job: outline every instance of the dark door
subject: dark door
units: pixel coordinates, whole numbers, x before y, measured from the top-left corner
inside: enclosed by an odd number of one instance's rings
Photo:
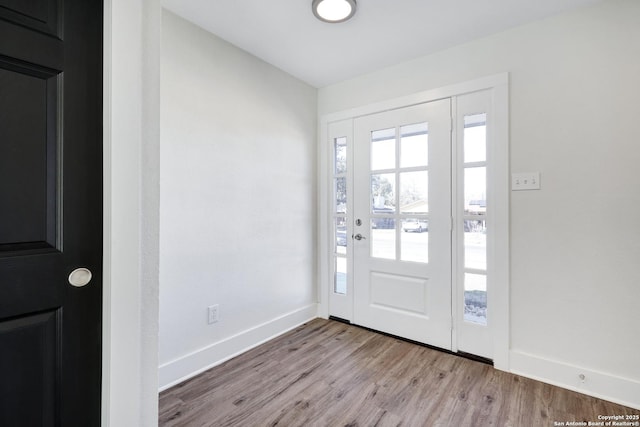
[[[0,0],[0,426],[98,426],[100,422],[101,382],[102,236],[102,0]],[[79,268],[72,278],[77,286],[70,285],[70,273]]]

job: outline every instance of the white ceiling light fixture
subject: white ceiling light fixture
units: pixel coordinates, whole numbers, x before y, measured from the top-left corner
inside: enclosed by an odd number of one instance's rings
[[[355,14],[356,8],[356,0],[312,0],[312,11],[317,18],[325,22],[332,23],[338,23],[343,22],[351,18]]]

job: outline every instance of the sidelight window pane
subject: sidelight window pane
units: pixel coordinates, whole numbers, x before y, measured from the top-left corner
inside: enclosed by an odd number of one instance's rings
[[[334,139],[334,152],[335,156],[334,163],[334,172],[337,174],[346,173],[347,169],[347,141],[346,137],[342,137]]]
[[[347,233],[346,218],[340,217],[335,219],[335,254],[346,254],[348,242]]]
[[[464,193],[465,215],[480,215],[486,213],[486,167],[472,167],[464,169]]]
[[[427,122],[403,126],[400,129],[400,167],[404,168],[411,167],[428,166],[428,126]]]
[[[464,117],[464,163],[475,162],[482,162],[486,161],[486,113],[470,115]]]
[[[347,293],[347,259],[343,257],[335,257],[335,267],[334,288],[334,292],[338,294],[343,294],[343,295]]]
[[[487,266],[487,255],[486,236],[484,228],[484,221],[469,220],[465,220],[464,245],[464,264],[465,268],[480,270],[486,270]]]
[[[392,128],[371,132],[371,170],[391,169],[395,168],[395,140],[396,142],[395,128]]]
[[[334,183],[335,204],[334,208],[336,213],[347,213],[347,182],[345,177],[335,178]]]
[[[465,290],[464,293],[464,320],[469,322],[487,325],[487,279],[486,275],[466,273],[464,281]]]

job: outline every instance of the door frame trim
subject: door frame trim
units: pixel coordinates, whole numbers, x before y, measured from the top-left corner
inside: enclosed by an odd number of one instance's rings
[[[159,166],[161,7],[160,0],[104,0],[103,58],[103,297],[102,426],[156,425],[158,415],[158,279],[159,247],[157,243],[159,218]]]
[[[327,141],[329,124],[338,121],[352,119],[363,116],[462,95],[483,90],[492,91],[495,122],[495,130],[492,156],[495,181],[489,184],[495,189],[493,200],[494,229],[495,243],[487,268],[488,273],[492,275],[492,313],[494,348],[494,365],[497,369],[509,371],[510,328],[509,303],[509,139],[508,101],[509,97],[509,73],[501,73],[473,80],[353,108],[320,116],[318,132],[318,205],[320,214],[318,224],[318,316],[325,318],[329,318],[329,297],[331,290],[330,264],[332,259],[331,226],[331,178],[328,173],[330,157]]]

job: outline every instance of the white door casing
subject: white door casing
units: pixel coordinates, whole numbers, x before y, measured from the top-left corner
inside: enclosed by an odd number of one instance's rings
[[[450,318],[449,347],[453,352],[462,351],[492,358],[497,369],[509,370],[509,266],[508,245],[509,237],[508,74],[505,73],[339,112],[321,117],[320,132],[321,141],[330,141],[332,146],[337,128],[347,144],[347,163],[370,161],[368,155],[361,156],[353,139],[356,125],[366,122],[368,116],[443,99],[450,98],[453,128],[451,138],[449,211],[450,231],[449,308]],[[320,217],[319,231],[321,236],[319,257],[320,293],[319,314],[324,317],[333,316],[359,323],[357,306],[371,305],[371,285],[358,293],[360,284],[354,283],[354,276],[361,276],[359,259],[370,255],[371,245],[368,240],[355,241],[350,237],[356,234],[354,222],[361,211],[354,203],[351,185],[358,186],[353,173],[354,166],[350,166],[344,177],[348,187],[345,217],[346,229],[340,232],[347,238],[343,254],[336,254],[335,238],[336,228],[332,184],[334,177],[327,178],[327,172],[332,170],[334,148],[321,143],[320,160],[320,208],[328,214]],[[464,201],[464,167],[483,166],[478,164],[464,164],[464,148],[465,116],[485,112],[487,117],[486,176],[486,216],[481,218],[486,226],[486,267],[484,271],[465,266],[465,219],[469,219],[470,212]],[[488,296],[487,327],[465,320],[465,273],[482,273],[486,277]],[[411,290],[415,277],[429,277],[407,267],[387,276],[383,269],[369,268],[369,280],[372,271],[378,275],[373,286],[379,294],[381,281],[399,276],[400,286]],[[336,256],[342,256],[349,270],[343,279],[346,284],[345,292],[337,297],[335,293]],[[373,323],[373,328],[389,332],[383,320],[370,319]],[[429,229],[429,262],[433,262],[433,236]],[[445,340],[439,341],[416,340],[448,349]],[[396,307],[375,307],[374,312],[394,313]],[[359,295],[368,291],[368,296],[358,303],[359,296],[354,299],[354,292]],[[369,175],[365,195],[369,203]],[[415,301],[405,301],[415,312]],[[415,324],[407,324],[405,329],[418,329]],[[390,331],[390,333],[417,339],[402,333]],[[391,296],[400,300],[393,303],[403,303],[402,297]],[[370,231],[359,233],[367,238]],[[385,268],[394,263],[382,262]],[[395,233],[402,233],[399,226]],[[429,221],[434,221],[429,212]]]

